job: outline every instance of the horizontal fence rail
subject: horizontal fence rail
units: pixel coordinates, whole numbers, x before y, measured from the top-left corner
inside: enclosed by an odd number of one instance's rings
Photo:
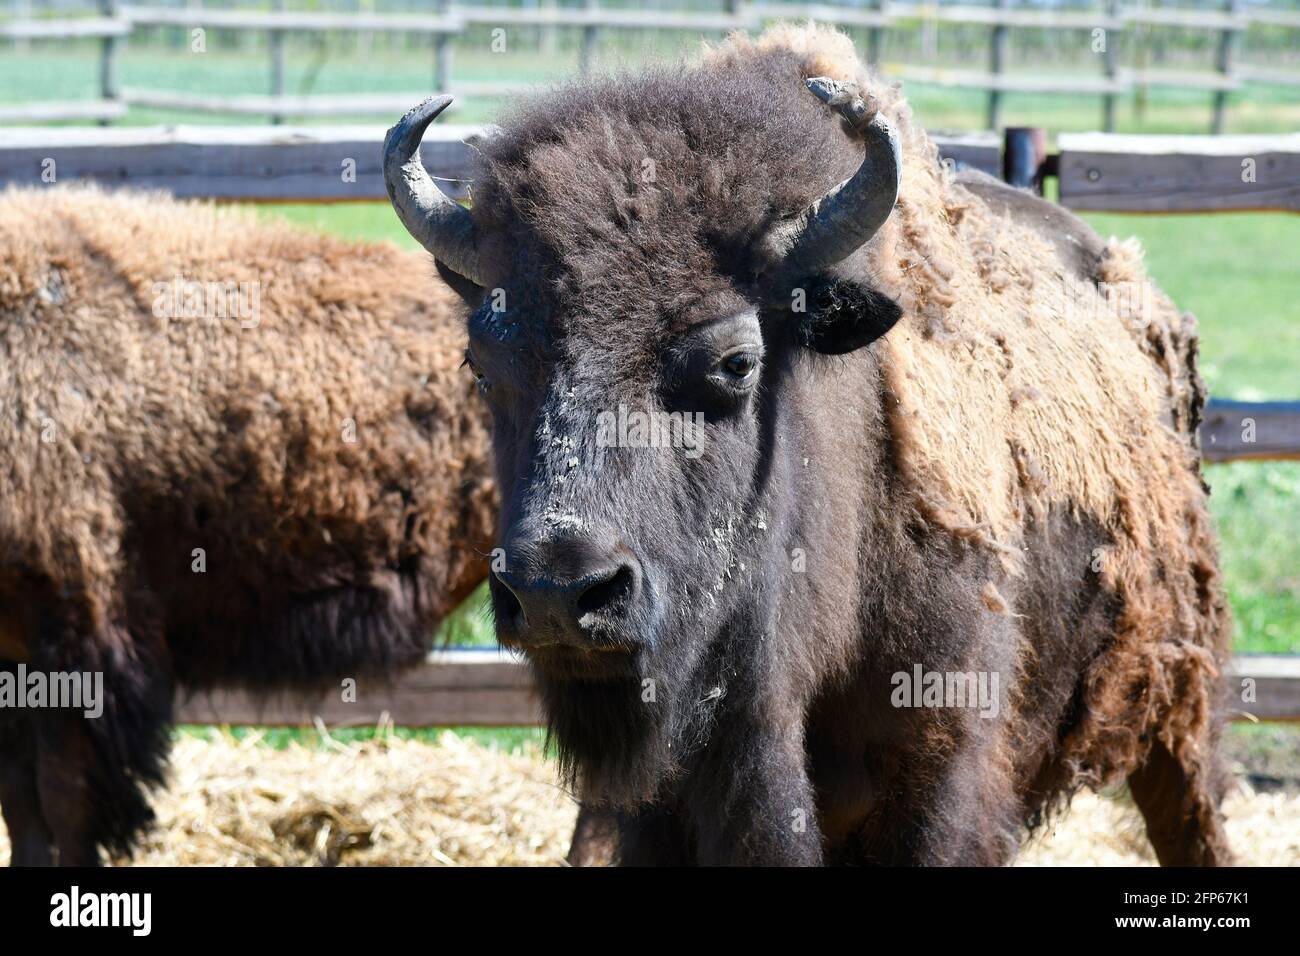
[[[988,92],[990,128],[997,128],[1002,94],[1016,92],[1101,96],[1105,127],[1113,129],[1115,97],[1155,85],[1202,90],[1213,94],[1213,131],[1223,131],[1228,94],[1244,81],[1300,87],[1300,72],[1240,62],[1237,38],[1254,25],[1300,32],[1300,10],[1242,8],[1237,0],[1224,0],[1224,10],[1176,9],[1102,2],[1093,10],[1031,10],[1006,1],[995,6],[875,1],[874,8],[814,4],[721,2],[720,11],[608,9],[595,4],[525,8],[448,4],[431,14],[207,9],[200,6],[163,7],[98,0],[105,16],[0,22],[0,38],[31,40],[102,38],[101,112],[87,116],[107,121],[120,117],[108,103],[241,115],[257,113],[273,117],[362,115],[387,111],[386,100],[323,96],[283,96],[285,33],[411,34],[437,37],[439,88],[468,95],[504,95],[529,88],[517,83],[460,88],[451,74],[449,39],[476,27],[570,28],[582,31],[580,63],[587,68],[604,31],[659,30],[710,33],[760,29],[770,21],[809,19],[872,32],[870,47],[878,51],[881,30],[913,30],[926,23],[988,28],[991,57],[989,70],[958,69],[883,61],[875,63],[887,77]],[[194,96],[177,91],[117,89],[113,65],[118,41],[140,27],[210,28],[270,35],[271,83],[265,99]],[[1096,76],[1008,73],[1007,30],[1104,31],[1106,48]],[[1219,37],[1213,70],[1152,70],[1121,67],[1115,51],[1128,45],[1135,31],[1159,27],[1208,32]],[[31,121],[68,119],[66,104],[52,103],[47,116],[33,103],[25,114]]]
[[[459,649],[433,652],[428,662],[387,683],[358,681],[354,700],[346,703],[339,691],[309,697],[266,698],[238,691],[182,692],[177,701],[177,723],[311,727],[317,720],[330,727],[374,726],[387,722],[404,727],[479,726],[536,726],[544,723],[537,693],[529,668],[513,656],[491,649]],[[1229,717],[1248,721],[1300,721],[1300,656],[1240,655],[1234,658],[1228,672],[1235,699]]]
[[[1132,212],[1190,212],[1248,210],[1300,210],[1300,134],[1245,136],[1144,136],[1117,134],[1062,134],[1058,135],[1060,203],[1075,209]]]
[[[178,196],[255,201],[334,201],[386,199],[379,159],[384,125],[303,127],[205,127],[73,128],[13,127],[0,130],[0,184],[49,186],[51,160],[57,182],[92,180],[108,185],[167,190]],[[1046,158],[1046,174],[1059,176],[1060,203],[1077,210],[1132,212],[1300,211],[1300,134],[1245,136],[1135,136],[1115,134],[1061,134],[1058,153]],[[484,132],[483,126],[436,124],[427,131],[423,153],[431,175],[442,180],[449,192],[462,194],[472,170],[473,151],[467,142]],[[999,177],[1003,170],[1002,139],[993,133],[939,134],[932,135],[943,158]],[[416,93],[375,95],[385,100],[394,119],[422,97]]]
[[[390,682],[358,681],[356,702],[345,702],[340,692],[306,697],[250,695],[241,691],[181,692],[177,701],[177,723],[287,726],[310,726],[318,719],[330,727],[373,726],[386,718],[403,727],[472,726],[534,726],[543,723],[534,683],[527,667],[508,654],[489,649],[435,651],[425,664],[411,669]]]
[[[250,201],[360,201],[387,200],[380,159],[385,126],[362,125],[319,127],[200,127],[76,128],[16,127],[0,130],[0,188],[9,185],[49,186],[51,162],[56,182],[93,181],[107,186],[165,190],[179,197]],[[437,123],[427,130],[420,150],[426,166],[448,193],[461,198],[466,194],[474,156],[471,144],[487,127]],[[933,136],[943,155],[961,166],[975,168],[994,176],[1001,174],[1001,140],[991,132]],[[382,94],[392,98],[391,114],[395,119],[424,97],[414,94]]]
[[[1205,460],[1215,462],[1239,460],[1300,459],[1300,401],[1248,402],[1212,398],[1207,405],[1200,431],[1202,453]]]

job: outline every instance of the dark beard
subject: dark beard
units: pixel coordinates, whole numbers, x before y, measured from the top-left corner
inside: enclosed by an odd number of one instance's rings
[[[628,674],[608,680],[557,674],[534,666],[547,720],[548,744],[555,744],[562,779],[585,803],[626,810],[656,800],[683,771],[688,758],[707,742],[715,711],[725,695],[710,695],[712,684],[703,675],[717,671],[711,667],[690,667],[690,662],[642,661],[640,655]],[[662,675],[684,673],[689,676],[678,685]],[[654,700],[643,699],[650,695],[644,680],[653,680]]]

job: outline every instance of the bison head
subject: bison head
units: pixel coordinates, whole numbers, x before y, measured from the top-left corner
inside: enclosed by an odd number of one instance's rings
[[[444,197],[425,172],[417,149],[424,130],[451,100],[440,96],[418,106],[390,131],[384,148],[387,188],[403,224],[434,256],[441,272],[471,304],[467,364],[492,410],[503,535],[489,581],[499,640],[526,651],[536,670],[561,753],[595,799],[642,800],[708,733],[730,689],[756,677],[758,647],[778,624],[806,510],[834,491],[807,483],[800,436],[837,361],[883,335],[899,317],[899,307],[871,284],[864,251],[896,203],[901,167],[899,140],[888,122],[849,86],[818,77],[802,85],[793,66],[769,86],[729,75],[655,76],[557,94],[481,145],[483,164],[472,213]],[[827,190],[835,168],[857,169]]]

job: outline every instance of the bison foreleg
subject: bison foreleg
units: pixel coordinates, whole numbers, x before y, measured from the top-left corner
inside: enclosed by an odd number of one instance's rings
[[[30,719],[24,714],[13,713],[0,716],[0,806],[8,832],[11,847],[10,866],[48,866],[53,864],[53,836],[41,812],[36,777],[35,730]]]
[[[726,750],[707,751],[685,789],[695,837],[698,862],[705,865],[748,865],[817,866],[823,863],[822,836],[817,822],[815,794],[807,773],[801,726],[797,719],[789,725],[769,732],[756,728],[737,727],[715,738],[728,741]]]
[[[43,815],[50,823],[59,866],[96,866],[100,864],[95,823],[97,796],[93,782],[95,758],[92,740],[79,715],[50,714],[43,719],[40,728],[37,767],[37,782]]]
[[[637,867],[662,866],[689,866],[695,862],[686,814],[678,801],[674,798],[628,811],[619,811],[611,814],[616,833],[613,861],[621,866]]]
[[[597,808],[585,803],[580,806],[570,849],[565,860],[573,867],[607,866],[614,860],[617,847],[619,823],[617,814],[612,811]]]
[[[876,824],[868,829],[862,847],[862,863],[916,866],[999,866],[1010,862],[1017,850],[1021,828],[1021,808],[1015,793],[1012,767],[1003,750],[998,722],[951,710],[933,712],[926,726],[914,728],[915,743],[898,759],[898,778],[882,782],[881,790],[888,795],[871,815]]]
[[[1217,768],[1213,763],[1213,747],[1194,750],[1189,748],[1181,759],[1160,742],[1155,742],[1144,765],[1128,777],[1130,791],[1145,820],[1148,836],[1160,863],[1165,866],[1221,866],[1231,864],[1232,860],[1219,810],[1221,791]]]
[[[101,849],[120,857],[130,853],[139,834],[153,820],[145,789],[163,782],[163,767],[169,748],[173,690],[170,661],[161,642],[114,625],[98,631],[79,625],[75,614],[60,616],[52,610],[45,617],[44,630],[33,665],[48,673],[75,674],[85,689],[79,706],[48,708],[34,715],[36,746],[36,782],[42,816],[51,829],[59,866],[99,864]]]

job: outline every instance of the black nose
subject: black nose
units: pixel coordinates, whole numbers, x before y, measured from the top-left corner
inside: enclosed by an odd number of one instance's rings
[[[554,541],[513,542],[504,548],[506,568],[493,571],[490,583],[499,635],[504,641],[530,647],[561,643],[585,648],[605,643],[623,643],[616,635],[633,611],[642,587],[642,568],[629,550],[615,542],[563,539]]]

